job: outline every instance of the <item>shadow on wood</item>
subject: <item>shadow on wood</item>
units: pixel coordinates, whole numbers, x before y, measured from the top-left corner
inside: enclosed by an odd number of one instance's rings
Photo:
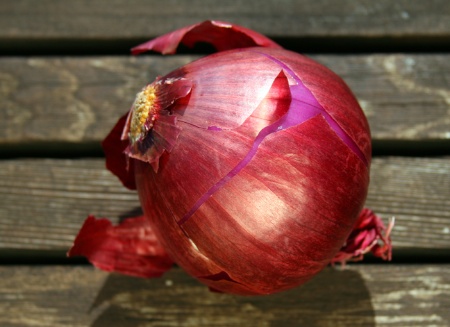
[[[374,311],[369,292],[360,274],[356,271],[327,268],[312,280],[303,286],[283,293],[258,297],[244,297],[210,292],[207,288],[185,273],[177,267],[160,279],[141,279],[118,275],[110,275],[99,292],[91,308],[91,313],[98,316],[90,327],[119,326],[123,327],[146,326],[309,326],[313,327],[328,326],[375,326]]]

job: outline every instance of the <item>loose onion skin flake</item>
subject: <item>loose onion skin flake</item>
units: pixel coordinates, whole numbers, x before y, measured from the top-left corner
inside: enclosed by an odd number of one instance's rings
[[[359,260],[369,251],[388,261],[391,257],[390,224],[386,229],[379,217],[363,206],[367,195],[371,155],[371,142],[368,122],[351,91],[341,78],[327,68],[305,56],[286,50],[266,37],[248,29],[224,22],[206,21],[164,35],[132,49],[134,54],[152,50],[165,54],[174,53],[179,44],[191,46],[198,42],[211,43],[219,52],[199,59],[158,78],[140,91],[129,112],[121,118],[102,144],[106,155],[106,166],[130,189],[137,189],[144,213],[142,217],[128,219],[116,226],[103,219],[87,218],[68,255],[84,255],[98,268],[143,277],[158,277],[175,263],[215,291],[245,295],[258,295],[275,293],[301,285],[331,263]]]

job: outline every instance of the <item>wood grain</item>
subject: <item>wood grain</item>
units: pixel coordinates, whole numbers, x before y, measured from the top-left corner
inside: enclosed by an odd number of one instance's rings
[[[10,327],[44,326],[139,327],[188,326],[244,326],[381,327],[450,326],[450,3],[446,0],[377,0],[314,0],[237,0],[212,2],[207,0],[82,0],[69,2],[56,0],[16,0],[0,2],[0,325]],[[237,23],[268,35],[287,48],[299,52],[316,53],[313,57],[341,75],[357,96],[370,122],[375,148],[389,149],[374,154],[408,154],[416,157],[377,156],[373,161],[367,205],[387,219],[395,215],[393,263],[384,263],[369,257],[364,264],[351,264],[345,269],[328,267],[305,286],[287,292],[265,297],[240,297],[213,293],[176,267],[160,279],[139,279],[98,271],[76,259],[66,259],[65,255],[87,214],[105,216],[116,222],[125,217],[139,214],[140,207],[136,192],[128,192],[104,167],[99,144],[118,118],[128,110],[137,92],[155,78],[199,57],[185,54],[169,57],[153,55],[136,57],[127,55],[130,47],[179,27],[211,18]],[[193,53],[202,53],[206,49],[200,48]]]
[[[0,6],[0,39],[47,38],[61,39],[70,38],[74,39],[143,38],[156,36],[176,28],[207,19],[216,19],[234,22],[273,36],[294,37],[303,36],[364,35],[370,37],[390,35],[395,37],[407,35],[422,36],[449,35],[450,29],[449,17],[450,5],[446,0],[418,1],[399,0],[394,2],[387,0],[372,1],[368,0],[355,2],[350,0],[329,1],[325,0],[307,1],[266,1],[262,3],[258,0],[242,1],[210,2],[206,0],[192,0],[188,2],[176,0],[160,1],[118,0],[112,1],[86,0],[73,2],[69,4],[54,0],[42,0],[37,4],[31,0],[18,0],[14,1],[3,1]]]
[[[207,288],[188,276],[180,268],[175,268],[159,279],[141,279],[104,273],[87,267],[42,266],[36,267],[18,266],[0,267],[0,325],[5,326],[89,326],[93,327],[170,326],[227,326],[271,326],[275,327],[296,326],[330,326],[401,327],[427,326],[444,327],[450,325],[450,265],[431,265],[427,266],[413,265],[404,266],[384,265],[353,265],[344,270],[327,268],[304,286],[283,293],[262,297],[241,297],[209,292]]]
[[[155,78],[191,61],[197,57],[187,56],[161,57],[156,56],[141,57],[124,57],[0,58],[0,146],[37,142],[63,142],[81,143],[98,142],[104,138],[119,117],[127,112],[137,92]],[[388,140],[405,141],[441,140],[446,142],[450,141],[450,56],[445,54],[431,55],[406,55],[312,56],[341,75],[353,90],[360,102],[369,120],[374,141]]]
[[[102,159],[57,160],[53,159],[0,160],[0,252],[6,253],[13,250],[27,250],[56,252],[62,259],[87,215],[93,214],[99,217],[108,217],[117,222],[121,218],[136,215],[140,207],[136,193],[126,190],[115,177],[106,170]],[[382,216],[386,222],[391,216],[396,216],[396,226],[392,237],[398,258],[419,249],[424,256],[448,251],[450,247],[450,174],[450,157],[442,158],[416,158],[386,157],[373,160],[371,175],[372,181],[370,186],[367,204]]]

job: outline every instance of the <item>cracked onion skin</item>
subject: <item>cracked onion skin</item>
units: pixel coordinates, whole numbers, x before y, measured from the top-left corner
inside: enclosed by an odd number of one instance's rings
[[[129,189],[137,189],[146,220],[140,217],[143,230],[152,241],[152,249],[132,251],[132,246],[127,246],[129,267],[136,261],[136,269],[112,264],[111,251],[120,259],[120,245],[133,239],[140,244],[146,244],[138,229],[128,230],[120,236],[102,234],[102,240],[80,232],[69,254],[100,258],[108,263],[92,261],[97,266],[138,276],[156,276],[173,261],[212,290],[243,295],[260,295],[280,292],[303,284],[331,262],[343,261],[366,252],[359,245],[374,247],[380,256],[390,257],[390,239],[379,237],[384,227],[380,219],[366,210],[363,219],[358,220],[368,192],[371,149],[369,125],[356,99],[343,80],[329,69],[307,57],[284,49],[258,33],[227,23],[208,21],[178,30],[133,48],[134,54],[152,50],[172,54],[180,42],[190,46],[197,42],[210,42],[220,51],[183,66],[149,84],[139,94],[129,113],[121,119],[103,142],[107,166]],[[364,243],[354,231],[355,223],[371,239]],[[380,239],[389,243],[383,247],[376,245]],[[116,247],[104,247],[106,238]],[[98,254],[108,252],[107,258]]]

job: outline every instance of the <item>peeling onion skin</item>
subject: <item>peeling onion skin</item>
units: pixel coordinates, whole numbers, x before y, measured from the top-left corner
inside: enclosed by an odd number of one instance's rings
[[[360,258],[369,251],[386,260],[391,258],[390,233],[393,223],[386,230],[380,218],[368,209],[362,210],[368,191],[371,154],[371,142],[368,122],[356,99],[344,81],[329,69],[307,57],[284,49],[264,36],[239,26],[221,22],[207,21],[177,30],[133,48],[135,54],[150,50],[173,54],[180,43],[191,46],[200,41],[212,43],[220,52],[202,58],[177,69],[143,88],[129,113],[121,118],[103,143],[107,167],[130,189],[137,189],[146,220],[140,220],[131,231],[121,224],[114,228],[127,234],[127,245],[133,238],[137,245],[146,241],[138,226],[151,236],[153,252],[142,258],[139,248],[126,245],[131,266],[108,269],[136,276],[158,276],[174,262],[214,291],[244,295],[264,295],[283,291],[303,284],[329,264]],[[111,257],[110,249],[120,259],[120,247],[125,241],[111,233],[100,233],[91,226],[104,225],[88,217],[89,228],[82,228],[74,243],[72,254],[85,255],[95,265],[103,267],[109,262],[95,262],[96,258]],[[97,235],[106,235],[104,243],[94,239]],[[105,249],[104,244],[114,244]],[[136,260],[136,269],[131,261]],[[142,267],[149,267],[146,273]]]

